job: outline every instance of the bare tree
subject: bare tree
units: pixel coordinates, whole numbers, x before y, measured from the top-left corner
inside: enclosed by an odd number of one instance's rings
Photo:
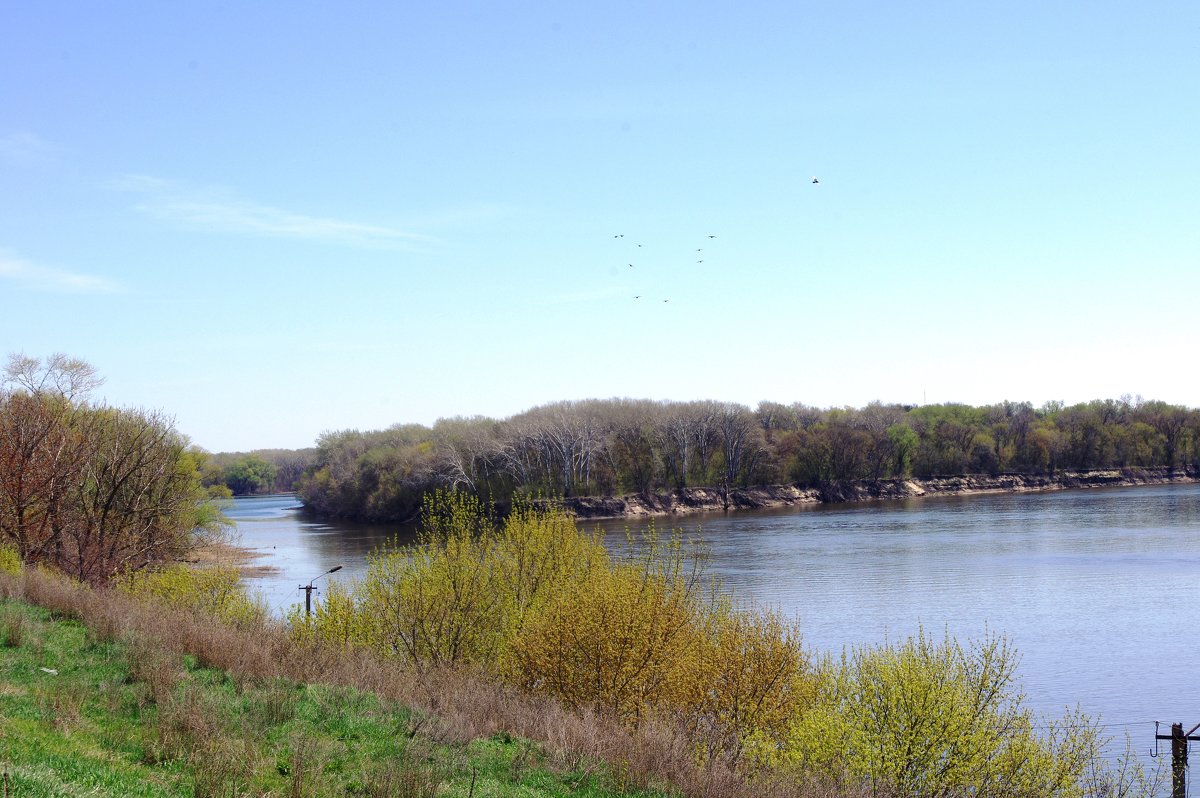
[[[660,448],[666,469],[673,481],[676,488],[681,489],[687,487],[688,474],[692,463],[693,447],[693,436],[689,422],[680,405],[670,404],[661,406],[655,430],[661,441]]]
[[[89,410],[81,420],[81,434],[87,442],[87,456],[80,479],[73,487],[57,532],[65,542],[58,567],[84,581],[99,583],[127,570],[180,558],[191,546],[197,506],[204,500],[195,475],[182,457],[187,443],[175,430],[171,420],[156,412],[104,409]]]
[[[5,369],[4,384],[17,386],[32,394],[54,394],[71,401],[85,397],[105,382],[97,373],[95,368],[86,361],[55,352],[43,361],[39,358],[31,357],[20,354],[10,354]]]
[[[761,443],[762,431],[749,407],[733,403],[721,403],[716,410],[716,423],[720,436],[724,465],[722,477],[723,500],[727,509],[729,502],[729,490],[738,484],[749,459],[757,456],[762,447]]]
[[[0,541],[15,547],[25,562],[53,561],[62,546],[57,519],[62,515],[62,504],[69,488],[77,479],[85,456],[82,441],[71,421],[73,407],[61,397],[16,393],[0,398]]]

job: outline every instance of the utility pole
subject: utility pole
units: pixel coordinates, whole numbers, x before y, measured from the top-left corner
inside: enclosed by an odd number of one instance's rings
[[[317,576],[306,585],[302,585],[297,589],[305,591],[306,595],[306,617],[310,617],[312,608],[311,599],[312,592],[317,589],[314,585],[315,581],[326,575],[336,572],[342,569],[344,565],[337,565],[331,569]]]
[[[1199,723],[1185,734],[1181,723],[1174,723],[1171,727],[1171,734],[1167,735],[1158,734],[1157,721],[1155,740],[1170,740],[1172,745],[1172,787],[1171,798],[1186,798],[1186,778],[1188,745],[1189,741],[1200,741],[1200,735],[1194,734],[1200,727]]]

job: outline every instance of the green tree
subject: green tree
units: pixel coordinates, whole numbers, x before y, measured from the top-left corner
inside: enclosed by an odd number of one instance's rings
[[[886,432],[887,438],[890,444],[892,456],[892,477],[901,478],[910,474],[912,458],[919,445],[918,435],[905,423],[898,423],[889,427]]]
[[[245,495],[270,491],[273,486],[277,471],[276,466],[256,455],[251,454],[241,458],[228,466],[224,471],[224,482],[234,495]]]

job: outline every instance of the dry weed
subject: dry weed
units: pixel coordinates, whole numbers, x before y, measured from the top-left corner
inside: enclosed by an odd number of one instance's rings
[[[254,746],[244,739],[218,737],[208,741],[191,755],[190,760],[194,774],[193,793],[196,798],[239,798],[251,795],[248,784],[254,771]]]
[[[287,764],[279,768],[281,773],[290,777],[287,794],[288,798],[312,798],[323,795],[322,775],[331,756],[329,748],[300,733],[293,733],[289,739]]]
[[[254,711],[251,715],[262,731],[286,723],[295,717],[299,694],[296,686],[292,683],[281,680],[274,680],[273,682],[255,691],[250,698]]]
[[[130,679],[144,684],[148,700],[160,706],[169,701],[182,676],[182,656],[175,651],[164,647],[158,642],[143,634],[133,633],[126,636],[125,652]]]
[[[382,766],[366,775],[363,781],[363,793],[366,798],[435,798],[448,777],[446,766],[434,761],[431,756],[411,753],[402,759],[385,762]]]
[[[0,616],[0,646],[15,648],[20,647],[24,644],[26,637],[26,622],[23,614],[14,610],[6,609]]]
[[[73,682],[58,682],[38,689],[37,694],[43,712],[47,715],[55,729],[64,734],[68,734],[81,723],[83,715],[82,710],[87,698],[87,691],[84,686]]]
[[[192,759],[204,751],[211,741],[223,739],[225,729],[218,709],[205,701],[199,691],[189,686],[176,695],[159,704],[155,730],[156,738],[147,751],[147,760],[150,764],[178,759]]]

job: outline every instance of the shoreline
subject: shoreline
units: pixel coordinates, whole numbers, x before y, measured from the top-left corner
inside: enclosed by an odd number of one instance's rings
[[[188,563],[201,567],[224,566],[237,568],[241,579],[264,577],[277,574],[281,571],[277,566],[256,564],[252,561],[269,556],[264,552],[240,545],[240,539],[235,542],[232,538],[223,540],[206,542],[192,551]]]
[[[765,509],[822,504],[837,504],[943,496],[960,496],[1162,484],[1186,484],[1200,482],[1200,470],[1189,467],[1176,468],[1133,468],[1060,471],[1050,475],[1017,474],[985,475],[831,482],[818,487],[803,487],[792,484],[759,486],[729,491],[728,498],[720,488],[684,488],[663,493],[633,494],[616,497],[569,497],[561,500],[564,507],[581,520],[594,520],[686,515],[697,513]]]

